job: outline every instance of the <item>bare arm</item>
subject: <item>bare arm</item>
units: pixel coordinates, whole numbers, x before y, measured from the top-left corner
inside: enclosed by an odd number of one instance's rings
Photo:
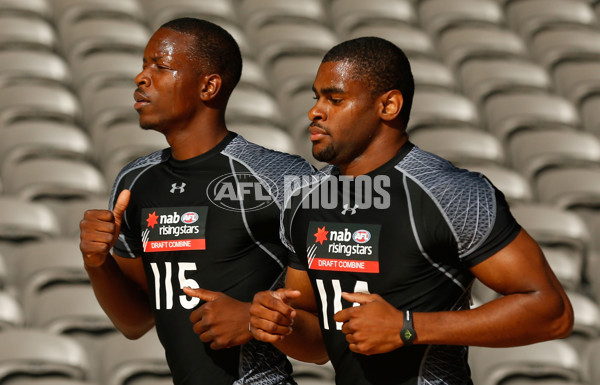
[[[124,190],[118,198],[114,211],[104,210],[89,210],[85,212],[84,217],[80,224],[80,249],[82,253],[85,268],[91,281],[92,286],[99,303],[113,323],[127,338],[135,339],[140,337],[153,327],[154,319],[148,296],[148,288],[141,258],[131,259],[114,256],[109,252],[117,240],[123,215],[129,201],[129,191]]]
[[[573,311],[570,303],[558,280],[550,268],[538,245],[523,229],[515,240],[493,256],[471,269],[475,276],[488,286],[504,296],[471,310],[424,313],[413,313],[414,326],[417,336],[414,344],[468,345],[494,347],[505,347],[529,344],[567,336],[571,332],[573,321]],[[344,322],[343,330],[352,350],[364,354],[375,354],[393,350],[403,345],[399,333],[403,323],[402,312],[396,309],[377,295],[356,294],[343,294],[347,300],[360,303],[364,306],[345,309],[336,314],[335,321]]]
[[[316,314],[316,300],[306,272],[287,267],[286,288],[275,291],[265,291],[256,294],[250,309],[250,323],[253,337],[258,340],[272,343],[280,350],[291,357],[303,361],[324,364],[329,360],[323,341],[318,318]]]

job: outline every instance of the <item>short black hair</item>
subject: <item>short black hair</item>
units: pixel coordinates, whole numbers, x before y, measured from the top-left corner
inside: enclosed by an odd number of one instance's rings
[[[347,62],[353,65],[354,73],[358,79],[370,88],[373,96],[377,96],[390,90],[396,89],[400,91],[403,97],[403,104],[400,116],[405,127],[408,123],[414,92],[414,80],[408,58],[400,48],[386,39],[368,36],[349,40],[341,43],[330,49],[321,62]]]
[[[225,95],[229,96],[239,81],[241,76],[242,68],[242,58],[239,46],[231,34],[221,27],[211,22],[201,19],[185,17],[187,18],[178,18],[165,23],[161,27],[192,36],[194,37],[195,45],[190,48],[190,52],[194,55],[194,59],[198,61],[198,70],[204,74],[211,74],[215,73],[220,75],[222,79],[222,89]]]

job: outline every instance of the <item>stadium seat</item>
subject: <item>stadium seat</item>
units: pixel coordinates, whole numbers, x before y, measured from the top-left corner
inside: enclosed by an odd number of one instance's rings
[[[51,2],[53,13],[53,19],[57,29],[60,33],[64,33],[68,29],[74,24],[85,19],[91,19],[106,18],[126,20],[134,20],[142,23],[145,22],[145,16],[140,3],[136,0],[52,0]]]
[[[296,57],[291,55],[276,60],[273,64],[272,69],[269,73],[269,78],[278,101],[281,106],[285,106],[292,95],[301,90],[312,90],[312,86],[317,72],[322,60],[322,55],[309,55]]]
[[[593,29],[577,29],[564,26],[541,31],[534,35],[531,40],[530,47],[531,55],[548,70],[552,71],[556,65],[569,61],[600,60],[600,31]]]
[[[146,0],[147,20],[153,31],[159,28],[163,24],[178,17],[196,17],[214,22],[222,26],[229,25],[236,25],[238,22],[236,12],[236,8],[237,2],[230,0],[215,1],[209,0],[171,0],[167,2],[160,0]]]
[[[112,184],[120,170],[130,162],[142,156],[147,155],[159,150],[169,147],[164,135],[158,131],[152,130],[142,130],[137,123],[131,122],[113,124],[102,133],[98,133],[95,147],[97,152],[96,157],[98,163],[108,184]]]
[[[578,346],[585,346],[600,336],[600,308],[597,302],[580,292],[568,289],[567,294],[572,305],[574,313],[574,324],[572,333],[568,338],[573,339],[578,338],[582,340]]]
[[[243,61],[243,64],[241,77],[237,87],[244,88],[251,88],[253,87],[263,91],[267,91],[267,92],[271,90],[271,85],[268,78],[263,69],[255,60],[246,57]]]
[[[529,181],[516,171],[508,167],[497,164],[467,163],[460,166],[472,171],[479,172],[485,176],[505,195],[506,199],[511,206],[517,203],[527,203],[533,201],[533,193]]]
[[[462,27],[471,25],[478,26],[482,26],[489,25],[493,27],[501,27],[504,22],[504,13],[501,6],[496,2],[492,0],[454,0],[450,2],[445,0],[421,0],[418,7],[418,12],[420,23],[423,29],[427,31],[431,36],[436,37],[441,33],[454,27]]]
[[[415,25],[417,22],[417,15],[414,7],[409,0],[384,0],[376,1],[350,0],[332,0],[329,6],[330,18],[332,21],[333,28],[342,39],[346,40],[356,27],[368,24],[372,24],[379,25],[384,24],[395,25],[402,24]]]
[[[245,123],[233,123],[228,126],[228,129],[239,134],[249,141],[274,150],[284,152],[296,154],[300,151],[296,148],[296,144],[293,140],[291,135],[286,131],[279,127],[263,124],[257,124]]]
[[[521,130],[551,129],[566,129],[571,130],[580,127],[580,117],[576,108],[567,99],[552,93],[520,92],[514,93],[497,94],[489,97],[483,105],[483,112],[486,123],[487,129],[505,143],[509,141],[511,136]]]
[[[415,91],[410,119],[408,125],[408,131],[420,129],[421,127],[446,125],[479,127],[480,123],[479,113],[474,103],[463,95],[457,92],[423,89]]]
[[[278,23],[298,23],[321,26],[326,25],[327,18],[323,2],[319,0],[297,0],[290,2],[275,0],[245,0],[240,2],[238,10],[239,20],[248,34],[253,35],[261,28],[268,24]]]
[[[150,37],[150,33],[147,27],[142,23],[134,20],[126,19],[114,19],[108,18],[98,18],[84,19],[65,25],[61,31],[59,31],[61,44],[62,53],[67,59],[69,63],[73,63],[85,56],[89,54],[103,50],[117,51],[136,52],[141,56]]]
[[[52,210],[60,222],[61,232],[61,236],[68,237],[74,237],[78,238],[80,230],[79,225],[85,211],[89,209],[106,209],[108,206],[108,193],[105,195],[83,197],[79,199],[57,200],[47,200],[43,203]],[[107,184],[111,187],[115,180],[108,181],[107,179]]]
[[[568,247],[541,245],[541,248],[552,270],[565,290],[574,290],[572,291],[582,290],[583,284],[582,264],[584,259],[580,253]]]
[[[31,17],[37,17],[46,20],[50,20],[53,14],[51,5],[49,0],[21,0],[17,1],[11,0],[2,0],[0,3],[0,13],[5,14],[13,14]]]
[[[76,284],[89,283],[89,278],[84,268],[81,253],[79,249],[79,237],[60,237],[32,242],[19,246],[15,251],[14,286],[18,289],[19,301],[24,305],[30,306],[27,301],[46,288],[54,285],[67,284]]]
[[[600,365],[597,363],[600,362],[600,339],[596,339],[590,343],[582,353],[582,367],[583,377],[587,384],[596,384],[600,383]]]
[[[519,347],[503,348],[470,347],[469,360],[472,371],[472,378],[474,383],[480,385],[500,385],[502,380],[512,376],[535,377],[553,376],[571,381],[579,381],[581,368],[577,351],[564,340],[551,340],[543,342]]]
[[[321,57],[332,47],[338,43],[338,38],[333,32],[324,26],[289,22],[291,23],[272,24],[268,24],[257,30],[255,34],[249,34],[250,41],[254,44],[257,61],[268,74],[274,61],[281,57],[288,55],[293,55],[297,56],[306,55],[312,56],[316,55]]]
[[[117,83],[128,83],[133,86],[136,75],[142,71],[142,55],[135,52],[124,52],[107,50],[93,53],[82,57],[71,63],[72,67],[73,80],[74,86],[82,100],[89,100],[92,94],[103,87],[108,83],[112,84]]]
[[[59,334],[69,335],[77,339],[76,334],[100,335],[117,330],[99,304],[90,284],[63,284],[49,287],[33,294],[24,304],[24,311],[26,327],[45,330]],[[79,342],[85,347],[85,343]]]
[[[563,63],[556,66],[553,73],[553,77],[556,87],[557,92],[565,97],[579,108],[588,97],[592,97],[600,92],[600,61],[593,60],[580,62],[576,61]]]
[[[583,126],[585,130],[590,132],[600,138],[600,97],[594,94],[588,97],[582,101],[580,108],[580,114],[582,121]]]
[[[478,58],[513,58],[528,59],[530,56],[528,48],[522,38],[514,32],[505,28],[477,26],[466,26],[453,28],[442,33],[438,40],[438,48],[442,58],[449,66],[456,70],[464,62],[469,59]]]
[[[71,379],[84,380],[89,376],[90,368],[89,356],[81,345],[74,339],[70,337],[36,329],[24,328],[18,328],[0,331],[0,383],[8,378],[19,374],[24,375],[35,373],[38,378],[47,375],[55,377],[60,376]]]
[[[89,137],[81,128],[69,123],[64,123],[47,120],[23,120],[7,125],[0,130],[0,164],[4,168],[16,164],[25,159],[37,158],[54,157],[73,159],[91,159],[92,145]]]
[[[17,241],[25,239],[29,240],[34,239],[42,239],[54,237],[60,235],[60,225],[55,215],[50,208],[40,203],[27,201],[17,197],[4,195],[0,195],[0,239]]]
[[[136,87],[133,81],[120,81],[115,83],[104,84],[94,92],[87,95],[82,100],[82,104],[84,111],[84,119],[87,129],[91,136],[93,142],[97,143],[97,132],[95,128],[102,123],[108,124],[120,121],[139,121],[139,116],[133,107],[134,103],[133,93]]]
[[[582,382],[565,380],[564,378],[545,378],[525,377],[515,376],[502,381],[502,385],[587,385]]]
[[[71,85],[71,71],[67,63],[61,56],[54,52],[50,51],[30,49],[11,49],[9,50],[0,50],[0,84],[5,85],[36,82],[45,83],[55,83],[67,87]]]
[[[584,206],[597,207],[600,205],[600,167],[565,167],[547,170],[536,178],[534,189],[539,201],[559,207],[565,208],[586,207]]]
[[[0,14],[0,49],[22,49],[45,50],[55,52],[58,48],[58,44],[59,38],[52,25],[49,21],[35,17],[31,17],[20,15],[14,15],[8,12]]]
[[[22,305],[15,296],[4,290],[0,290],[0,334],[4,330],[9,329],[24,327],[24,318]]]
[[[576,252],[574,255],[573,263],[579,267],[580,275],[582,272],[583,262],[590,245],[590,232],[584,220],[578,215],[571,211],[544,204],[536,203],[531,203],[527,204],[520,204],[510,208],[514,217],[529,234],[543,247],[565,247]]]
[[[250,122],[257,123],[261,122],[279,126],[282,126],[282,118],[280,110],[276,100],[270,93],[253,88],[243,87],[238,87],[233,91],[229,100],[225,116],[227,123],[244,122]]]
[[[352,30],[348,37],[349,39],[367,36],[374,36],[386,39],[397,45],[411,60],[413,65],[412,58],[424,57],[434,59],[440,59],[433,40],[426,32],[421,29],[411,25],[400,24],[367,24],[358,26]]]
[[[98,168],[91,163],[86,161],[52,158],[24,160],[9,168],[2,168],[2,179],[5,185],[5,191],[10,194],[18,195],[26,199],[33,200],[51,198],[66,199],[107,194],[108,189],[105,179]]]
[[[547,169],[568,166],[600,165],[600,139],[591,133],[578,130],[525,130],[512,135],[509,140],[507,149],[512,167],[519,171],[530,180],[535,179],[539,173],[543,173]]]
[[[506,13],[507,19],[509,26],[525,38],[529,39],[537,33],[543,30],[558,26],[562,27],[568,25],[575,27],[595,28],[597,25],[597,20],[592,8],[583,1],[557,0],[530,0],[526,1],[513,1],[507,4]]]
[[[415,84],[415,89],[419,91],[430,89],[437,91],[442,90],[453,92],[458,92],[458,86],[456,78],[454,74],[448,66],[437,60],[424,57],[415,57],[410,59],[411,71],[412,71]]]
[[[504,148],[498,139],[491,134],[482,130],[470,127],[445,127],[430,127],[416,130],[410,134],[410,140],[424,150],[434,153],[458,165],[465,163],[475,163],[480,162],[502,164],[504,161]]]
[[[61,86],[40,84],[30,84],[26,83],[7,86],[0,89],[0,125],[4,125],[13,121],[21,119],[51,119],[74,123],[78,123],[81,119],[81,108],[80,103],[76,95],[69,89]]]
[[[551,92],[552,88],[552,80],[544,68],[540,65],[529,60],[517,59],[495,58],[470,59],[460,66],[458,73],[458,77],[464,93],[479,106],[483,104],[486,98],[492,95],[500,93],[522,92],[529,91],[538,91]]]
[[[9,379],[2,384],[5,385],[102,385],[95,382],[82,381],[64,378],[52,378],[49,375],[48,378],[38,378],[34,376],[20,376],[16,378]]]
[[[110,335],[103,339],[101,346],[99,348],[98,358],[100,361],[100,367],[98,376],[99,382],[105,385],[127,385],[135,376],[146,375],[149,377],[169,377],[170,371],[165,360],[164,350],[158,339],[155,329],[153,329],[137,340],[128,340],[120,334]]]

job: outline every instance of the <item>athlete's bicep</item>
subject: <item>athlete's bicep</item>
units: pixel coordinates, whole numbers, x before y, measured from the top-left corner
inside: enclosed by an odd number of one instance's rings
[[[114,253],[113,252],[113,257],[121,270],[124,274],[146,292],[148,292],[148,285],[142,259],[141,257],[134,258],[130,258],[122,257]]]
[[[296,308],[302,309],[315,314],[317,311],[316,301],[311,283],[307,273],[305,270],[300,270],[289,267],[287,268],[286,283],[286,288],[299,290],[301,293],[300,297],[294,299],[291,305]]]
[[[546,260],[539,246],[525,230],[521,229],[516,238],[495,254],[471,268],[474,275],[483,283],[490,288],[503,295],[519,293],[532,293],[547,290],[563,292],[561,286]]]

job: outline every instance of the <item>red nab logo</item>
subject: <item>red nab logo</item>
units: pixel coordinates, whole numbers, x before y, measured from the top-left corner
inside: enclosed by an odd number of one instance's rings
[[[323,228],[318,228],[317,231],[318,232],[314,234],[315,238],[316,238],[315,243],[319,243],[322,245],[324,241],[327,241],[327,235],[329,232],[325,230],[325,226],[321,227]]]

